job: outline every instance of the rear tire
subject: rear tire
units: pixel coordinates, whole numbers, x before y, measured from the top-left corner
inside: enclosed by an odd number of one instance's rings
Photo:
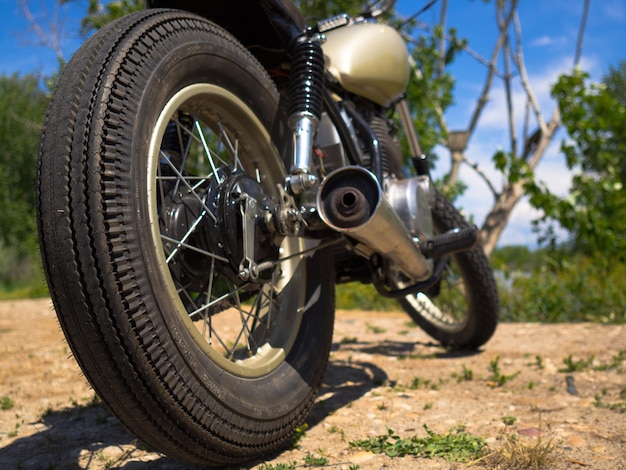
[[[490,264],[481,246],[452,255],[448,266],[439,282],[426,292],[408,296],[400,300],[401,305],[409,315],[425,332],[448,348],[463,350],[475,350],[488,341],[494,333],[498,323],[499,305],[497,287]],[[435,231],[441,233],[457,228],[469,227],[463,217],[442,194],[437,193],[432,213]]]
[[[38,177],[38,222],[43,263],[57,315],[77,361],[100,397],[130,430],[152,448],[184,461],[204,465],[230,465],[250,460],[283,447],[308,414],[322,380],[331,345],[334,315],[333,262],[327,250],[298,255],[309,246],[296,237],[277,239],[255,225],[255,252],[273,267],[257,283],[238,277],[242,248],[234,232],[242,233],[240,195],[256,197],[255,202],[278,203],[277,185],[285,175],[282,158],[286,127],[275,86],[257,61],[227,33],[201,17],[179,12],[151,10],[124,17],[100,30],[76,54],[64,72],[50,104],[41,143]]]

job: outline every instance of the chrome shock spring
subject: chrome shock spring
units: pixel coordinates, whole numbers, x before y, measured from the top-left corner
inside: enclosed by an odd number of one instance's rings
[[[319,38],[313,37],[304,37],[295,43],[292,51],[293,58],[289,88],[288,108],[288,121],[294,137],[294,150],[291,170],[291,174],[288,178],[287,186],[293,194],[301,193],[315,186],[317,179],[311,171],[312,165],[313,143],[320,121],[323,107],[324,83],[324,57]]]

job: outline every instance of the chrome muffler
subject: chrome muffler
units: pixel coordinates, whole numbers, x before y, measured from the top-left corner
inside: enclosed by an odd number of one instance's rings
[[[357,248],[366,256],[378,253],[389,261],[394,268],[402,272],[414,281],[420,281],[431,276],[433,269],[433,261],[425,257],[404,223],[388,202],[375,176],[369,171],[361,167],[351,166],[337,169],[329,174],[323,181],[317,193],[317,208],[323,222],[333,230],[346,234],[360,243]]]

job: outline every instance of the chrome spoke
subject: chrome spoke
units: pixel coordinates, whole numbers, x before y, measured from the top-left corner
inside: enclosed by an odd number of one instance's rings
[[[256,377],[278,366],[295,342],[302,316],[295,313],[302,311],[305,302],[302,287],[306,259],[323,246],[300,239],[270,234],[262,219],[262,212],[242,212],[241,205],[247,194],[262,194],[268,198],[281,198],[277,187],[284,181],[284,166],[270,135],[257,116],[248,106],[226,89],[212,85],[195,84],[177,92],[165,106],[157,123],[156,135],[163,137],[151,147],[152,188],[150,220],[159,254],[159,266],[166,286],[173,295],[177,313],[206,355],[226,371],[248,377]],[[249,280],[239,273],[240,267],[245,261],[258,261],[259,276]],[[248,245],[241,245],[245,228]]]

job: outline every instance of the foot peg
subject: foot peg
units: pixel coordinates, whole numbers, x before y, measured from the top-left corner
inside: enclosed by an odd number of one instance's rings
[[[445,233],[436,236],[431,240],[427,241],[422,251],[427,258],[440,258],[444,256],[452,254],[456,252],[468,250],[474,248],[478,243],[480,239],[480,230],[475,226],[461,229],[454,229]]]

